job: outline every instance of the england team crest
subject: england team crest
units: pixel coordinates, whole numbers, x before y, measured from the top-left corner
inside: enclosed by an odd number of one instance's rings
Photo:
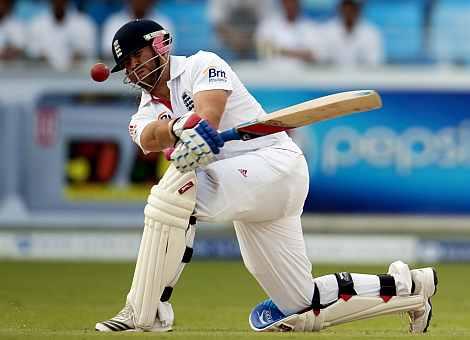
[[[194,103],[192,98],[189,94],[188,91],[184,91],[182,95],[182,99],[185,106],[188,111],[192,111],[194,108]]]

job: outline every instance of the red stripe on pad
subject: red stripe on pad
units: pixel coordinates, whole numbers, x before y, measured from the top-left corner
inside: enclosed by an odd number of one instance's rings
[[[345,294],[341,294],[340,293],[339,298],[345,301],[348,301],[352,296],[353,295]]]
[[[383,295],[381,296],[380,296],[383,300],[386,304],[393,296],[387,296]]]

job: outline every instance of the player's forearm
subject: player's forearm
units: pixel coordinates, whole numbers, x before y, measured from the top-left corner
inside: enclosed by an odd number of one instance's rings
[[[202,118],[208,121],[213,128],[218,129],[224,111],[228,96],[228,92],[224,90],[211,90],[199,92],[195,96],[195,113],[197,114]]]
[[[161,120],[150,123],[146,126],[143,131],[140,138],[140,142],[143,148],[144,149],[151,152],[159,152],[167,148],[175,146],[176,141],[175,136],[171,132],[168,124],[170,120]]]
[[[207,120],[212,127],[216,129],[218,129],[222,115],[223,111],[221,113],[219,109],[215,108],[206,108],[196,112],[201,118]]]

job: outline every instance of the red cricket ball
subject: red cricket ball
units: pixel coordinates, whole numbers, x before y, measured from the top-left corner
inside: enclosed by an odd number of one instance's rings
[[[106,80],[109,76],[110,75],[110,71],[106,64],[102,63],[97,63],[91,68],[90,73],[92,79],[98,82],[102,82]]]

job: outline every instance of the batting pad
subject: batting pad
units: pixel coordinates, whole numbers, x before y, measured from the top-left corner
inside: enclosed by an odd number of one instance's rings
[[[355,295],[346,301],[341,299],[317,313],[311,310],[301,314],[295,314],[287,317],[274,324],[264,331],[285,331],[287,330],[301,332],[314,331],[318,331],[326,327],[332,326],[352,321],[370,318],[382,315],[417,310],[423,307],[425,302],[423,296],[417,295],[402,297],[404,296],[395,296],[386,302],[380,297],[366,297]]]
[[[159,183],[151,189],[144,212],[145,217],[144,229],[131,288],[127,300],[133,309],[135,326],[144,330],[152,328],[156,320],[158,306],[164,290],[167,286],[173,287],[182,271],[184,254],[187,246],[191,246],[194,238],[194,226],[189,227],[189,221],[195,207],[196,199],[196,177],[194,171],[183,174],[177,171],[175,167],[171,165]]]

